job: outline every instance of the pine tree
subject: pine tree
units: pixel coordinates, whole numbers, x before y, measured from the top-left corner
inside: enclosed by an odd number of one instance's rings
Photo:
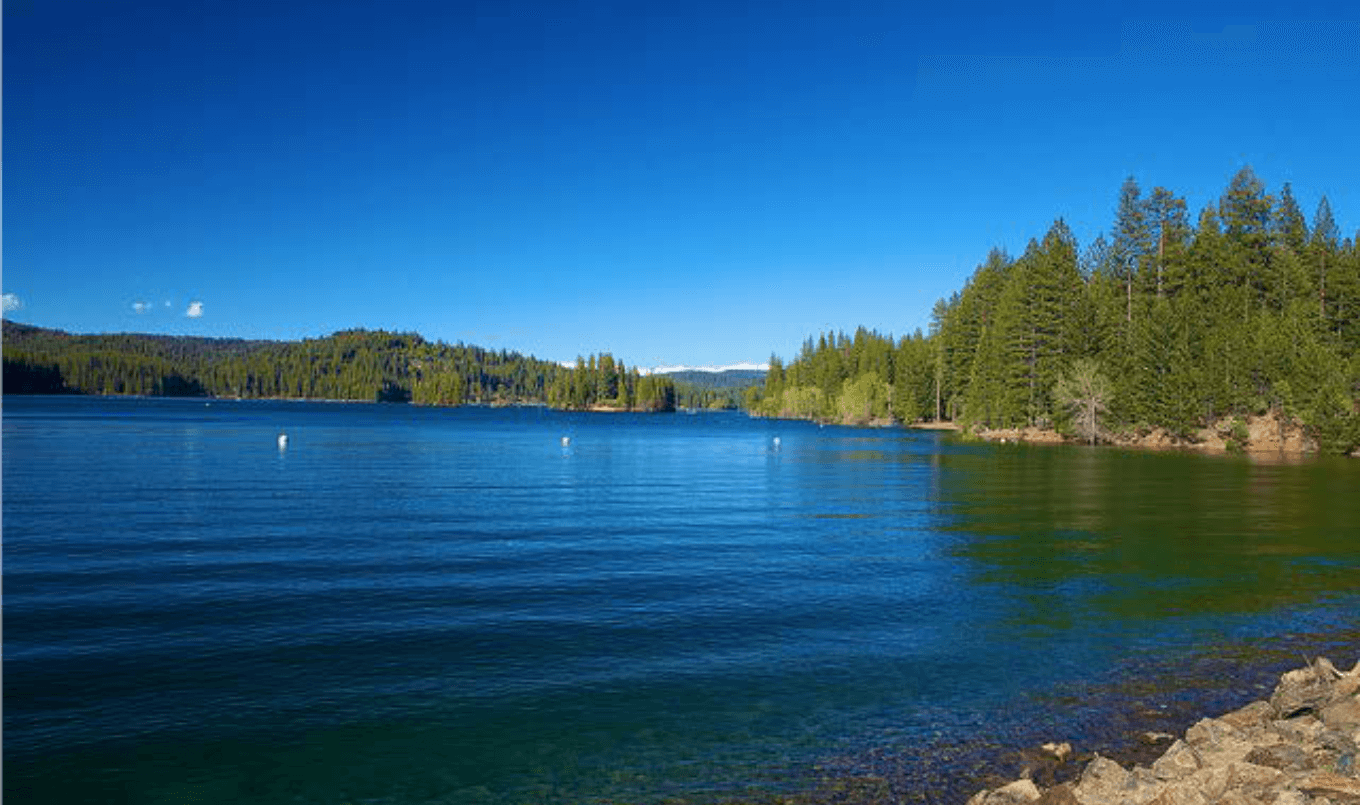
[[[1126,322],[1132,322],[1134,285],[1150,252],[1151,235],[1148,227],[1146,205],[1140,200],[1141,192],[1135,179],[1130,175],[1123,184],[1120,191],[1112,243],[1113,262],[1117,275],[1125,287],[1126,299]]]
[[[1320,315],[1326,320],[1328,316],[1328,304],[1327,300],[1329,271],[1333,269],[1336,263],[1339,240],[1339,230],[1334,220],[1328,199],[1324,194],[1320,199],[1314,218],[1313,230],[1308,245],[1308,253],[1317,290]]]
[[[1303,256],[1309,237],[1306,221],[1293,195],[1290,183],[1286,182],[1281,189],[1280,199],[1274,212],[1271,223],[1272,236],[1275,244],[1287,248],[1296,255]]]
[[[1249,166],[1238,171],[1220,200],[1219,213],[1225,227],[1224,231],[1233,283],[1246,286],[1249,290],[1248,302],[1265,300],[1269,269],[1269,251],[1273,200],[1266,194],[1264,186]]]
[[[1152,284],[1157,296],[1176,293],[1183,282],[1185,251],[1189,235],[1189,228],[1186,218],[1186,202],[1165,188],[1155,187],[1147,201],[1146,212],[1153,240],[1151,265],[1153,270]]]

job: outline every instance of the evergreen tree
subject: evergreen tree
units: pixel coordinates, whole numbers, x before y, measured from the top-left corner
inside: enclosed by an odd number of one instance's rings
[[[1220,200],[1219,212],[1225,228],[1224,232],[1229,254],[1228,266],[1233,284],[1248,287],[1247,302],[1263,301],[1269,269],[1269,248],[1271,239],[1272,199],[1266,194],[1264,186],[1249,166],[1238,171]]]
[[[1148,227],[1146,206],[1141,200],[1141,192],[1135,178],[1130,175],[1121,186],[1113,236],[1113,267],[1125,289],[1126,297],[1126,321],[1131,323],[1133,316],[1133,304],[1134,286],[1150,251],[1151,234]]]
[[[1320,199],[1314,218],[1314,226],[1308,246],[1308,253],[1317,290],[1320,315],[1325,319],[1329,318],[1327,300],[1329,272],[1335,268],[1339,243],[1339,230],[1334,220],[1328,199],[1324,194]]]
[[[1146,204],[1147,216],[1154,242],[1151,263],[1153,276],[1148,284],[1152,285],[1157,296],[1176,293],[1184,282],[1185,254],[1189,233],[1185,201],[1163,187],[1155,187]]]
[[[1271,229],[1274,242],[1300,256],[1304,254],[1309,238],[1306,221],[1293,195],[1290,183],[1286,182],[1282,188],[1279,202],[1275,209],[1271,224]]]

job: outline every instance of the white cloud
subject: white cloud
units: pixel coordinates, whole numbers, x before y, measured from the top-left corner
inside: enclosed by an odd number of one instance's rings
[[[146,313],[151,307],[149,303],[142,301],[134,301],[131,306],[134,312],[138,314]]]
[[[191,301],[184,315],[190,318],[199,318],[203,316],[204,310],[204,303],[200,301]]]
[[[5,292],[0,298],[2,301],[3,312],[7,313],[16,310],[23,308],[22,300],[16,294]]]

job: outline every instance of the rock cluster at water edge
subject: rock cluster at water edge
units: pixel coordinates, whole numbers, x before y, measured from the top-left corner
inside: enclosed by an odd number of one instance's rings
[[[974,795],[967,805],[1235,805],[1360,805],[1360,770],[1357,766],[1357,747],[1360,743],[1360,663],[1343,673],[1322,657],[1308,666],[1285,673],[1268,701],[1259,701],[1217,718],[1205,718],[1191,727],[1149,766],[1126,768],[1112,760],[1098,755],[1087,764],[1079,779],[1043,790],[1029,777]]]

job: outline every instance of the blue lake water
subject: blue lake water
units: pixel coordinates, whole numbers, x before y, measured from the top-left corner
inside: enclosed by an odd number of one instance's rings
[[[321,403],[5,397],[3,412],[4,642],[4,781],[6,802],[498,803],[703,801],[812,787],[829,775],[881,774],[889,757],[896,788],[950,801],[957,794],[922,777],[921,748],[985,739],[1001,747],[1043,738],[1099,740],[1132,680],[1180,680],[1140,694],[1142,709],[1230,705],[1309,652],[1355,647],[1360,602],[1360,462],[1324,459],[1290,462],[1080,448],[969,444],[930,432],[833,428],[726,413],[638,415]]]

